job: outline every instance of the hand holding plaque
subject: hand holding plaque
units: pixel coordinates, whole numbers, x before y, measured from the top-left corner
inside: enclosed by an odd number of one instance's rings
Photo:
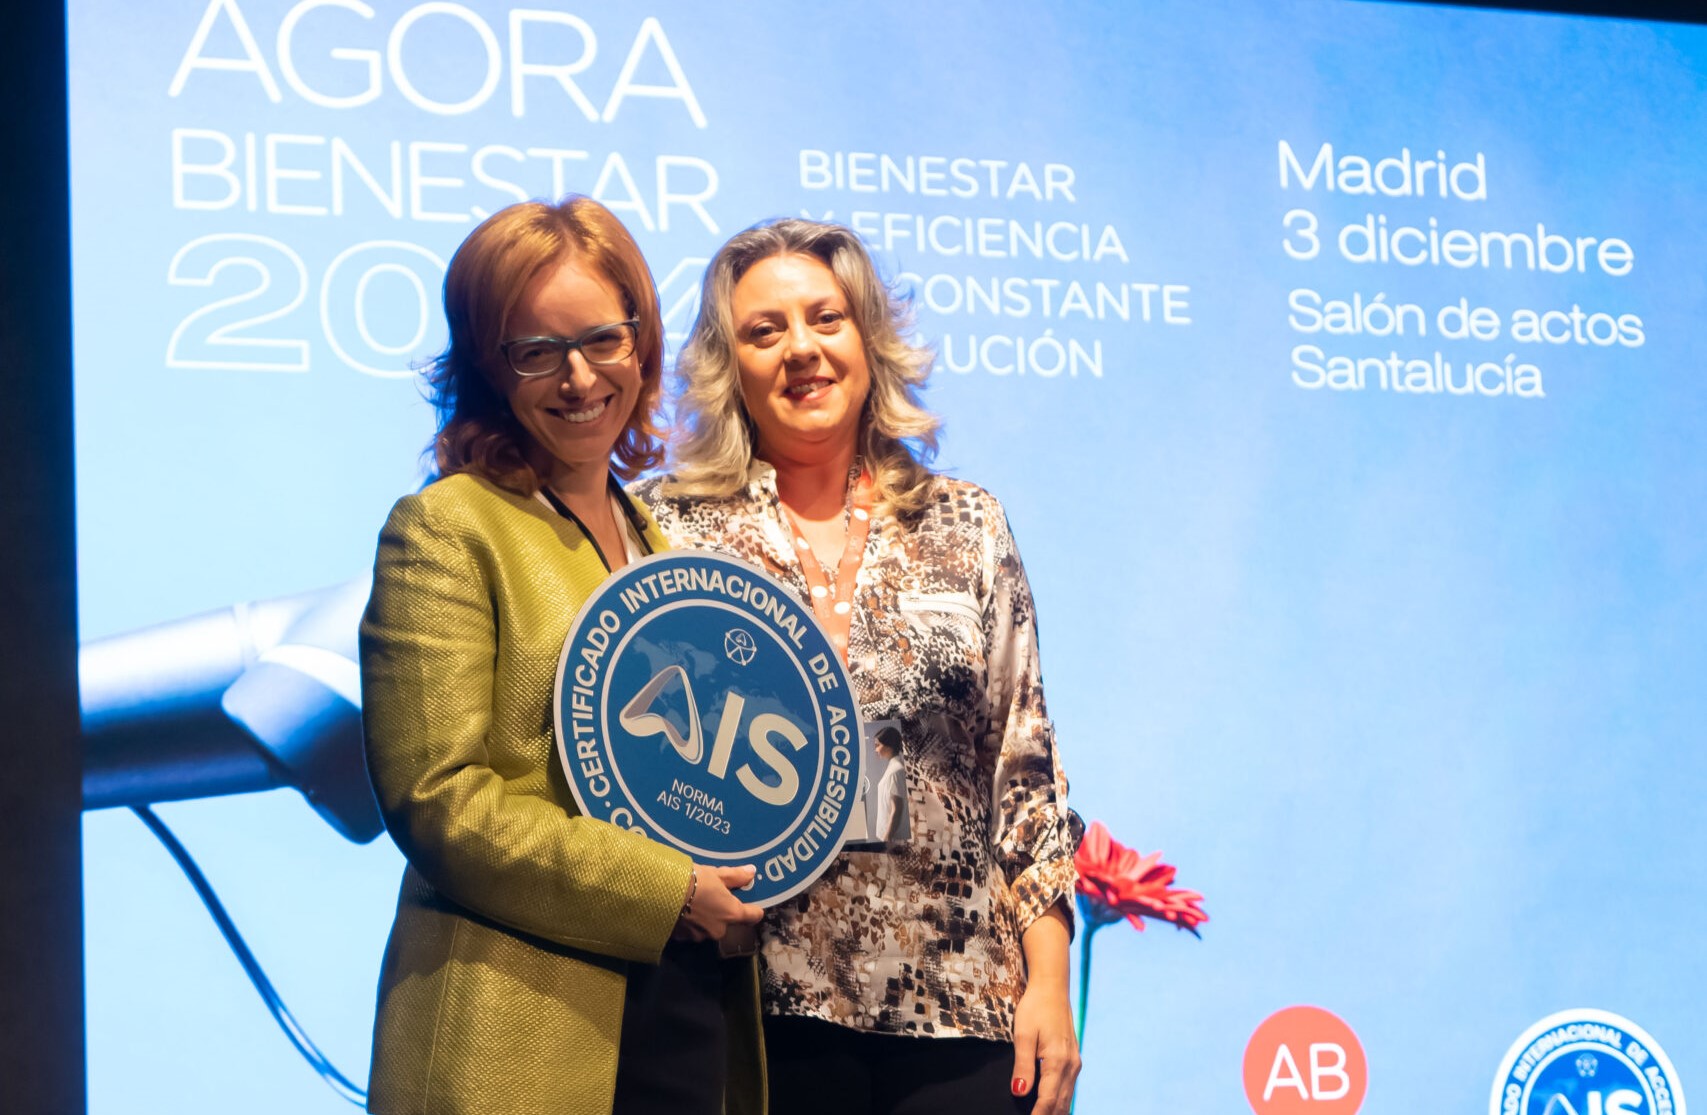
[[[713,867],[696,863],[688,899],[673,934],[672,939],[696,941],[717,939],[725,956],[748,955],[756,944],[756,927],[763,914],[761,907],[743,900],[739,893],[750,886],[756,873],[752,867]]]

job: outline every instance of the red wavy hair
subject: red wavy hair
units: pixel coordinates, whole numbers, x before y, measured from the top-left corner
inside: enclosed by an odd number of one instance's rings
[[[441,476],[468,471],[521,495],[532,496],[543,482],[530,457],[531,440],[513,414],[498,384],[511,373],[498,346],[505,340],[506,323],[530,281],[546,267],[569,259],[594,270],[614,287],[638,325],[636,348],[641,374],[641,394],[613,450],[612,471],[625,480],[632,479],[662,460],[662,438],[656,423],[661,388],[663,332],[657,292],[649,270],[631,234],[607,208],[588,197],[572,195],[555,204],[532,200],[500,209],[474,229],[454,254],[444,279],[443,302],[451,340],[425,373],[440,423],[431,448]]]

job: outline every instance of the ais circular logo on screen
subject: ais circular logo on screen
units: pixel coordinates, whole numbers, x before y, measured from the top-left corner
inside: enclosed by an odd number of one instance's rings
[[[668,843],[711,866],[755,865],[757,881],[742,897],[769,906],[798,893],[822,872],[840,849],[863,772],[859,716],[845,669],[810,611],[782,584],[746,562],[708,553],[671,552],[633,563],[607,579],[580,612],[560,658],[555,702],[557,745],[570,787],[582,812]]]
[[[1261,1023],[1248,1042],[1243,1061],[1243,1079],[1248,1102],[1256,1115],[1353,1115],[1360,1110],[1367,1088],[1368,1073],[1364,1051],[1357,1036],[1343,1020],[1327,1010],[1312,1006],[1292,1006],[1276,1012]]]
[[[1687,1115],[1683,1094],[1673,1066],[1659,1045],[1634,1023],[1616,1014],[1584,1007],[1547,1016],[1524,1032],[1509,1049],[1496,1076],[1490,1099],[1489,1115]]]

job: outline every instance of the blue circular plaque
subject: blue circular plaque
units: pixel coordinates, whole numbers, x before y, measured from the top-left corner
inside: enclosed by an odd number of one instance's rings
[[[1496,1076],[1489,1102],[1491,1115],[1687,1115],[1686,1103],[1676,1070],[1656,1040],[1629,1019],[1604,1010],[1581,1008],[1552,1014],[1527,1029],[1508,1050]]]
[[[755,866],[758,876],[742,898],[768,907],[796,894],[822,873],[840,850],[864,772],[858,711],[845,669],[813,614],[787,587],[748,563],[712,553],[682,551],[653,555],[619,570],[585,603],[565,643],[558,670],[555,706],[558,753],[581,812],[674,846],[708,866]]]

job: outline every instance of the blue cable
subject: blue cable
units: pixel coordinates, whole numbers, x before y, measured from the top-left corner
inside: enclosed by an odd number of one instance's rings
[[[341,1073],[315,1044],[281,999],[215,893],[211,885],[187,850],[165,824],[146,806],[132,806],[132,810],[162,843],[187,877],[269,1011],[292,1044],[334,1092],[353,1105],[365,1106],[366,1092]]]

